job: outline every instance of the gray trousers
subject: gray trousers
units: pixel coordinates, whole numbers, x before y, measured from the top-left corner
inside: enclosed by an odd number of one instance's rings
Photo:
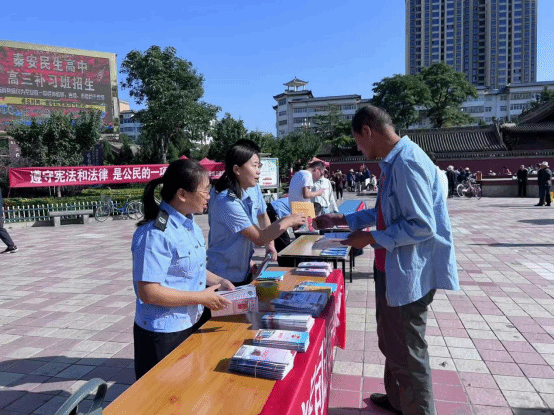
[[[387,306],[385,273],[374,268],[376,287],[376,312],[378,344],[380,350],[386,358],[384,376],[385,389],[391,405],[405,414],[436,414],[433,396],[431,371],[425,334],[428,308],[432,301],[436,290],[432,290],[422,298],[412,303],[398,307]]]
[[[10,236],[6,229],[4,227],[4,222],[3,218],[0,217],[0,240],[1,240],[9,247],[7,248],[12,248],[14,245],[13,241]]]

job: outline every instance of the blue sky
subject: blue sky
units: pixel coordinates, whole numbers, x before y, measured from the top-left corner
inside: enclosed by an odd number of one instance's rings
[[[126,54],[133,49],[144,51],[152,45],[174,46],[179,56],[190,61],[205,78],[205,101],[222,107],[219,118],[228,113],[243,120],[248,130],[258,130],[275,134],[274,96],[285,90],[283,84],[295,77],[305,80],[315,96],[358,94],[367,99],[372,96],[372,83],[396,73],[404,73],[405,27],[405,0],[308,1],[300,2],[285,0],[278,2],[241,1],[237,2],[174,0],[120,2],[100,0],[83,2],[59,0],[49,3],[32,0],[24,3],[11,3],[8,11],[4,5],[0,39],[117,53],[118,69]],[[538,7],[538,81],[554,80],[554,0],[540,0]],[[128,100],[128,92],[120,88],[119,97]],[[138,109],[137,105],[131,101],[131,108]]]

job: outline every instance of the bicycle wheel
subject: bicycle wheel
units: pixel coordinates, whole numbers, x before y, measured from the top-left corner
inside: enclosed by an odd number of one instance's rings
[[[464,195],[464,191],[465,189],[463,184],[459,184],[456,188],[456,191],[459,197],[465,196]]]
[[[138,201],[133,201],[128,204],[127,209],[127,213],[128,217],[132,219],[139,220],[143,218],[144,214],[143,206],[142,202]]]
[[[111,209],[110,211],[110,207],[108,204],[105,204],[97,206],[94,217],[97,221],[102,222],[106,221],[107,219],[110,215]]]
[[[478,198],[476,199],[481,199],[482,195],[482,191],[480,186],[477,185],[475,188],[475,196]]]

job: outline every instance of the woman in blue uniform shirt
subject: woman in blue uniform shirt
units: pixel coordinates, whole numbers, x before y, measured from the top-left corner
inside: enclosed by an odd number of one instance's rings
[[[280,219],[272,224],[266,212],[267,208],[258,183],[261,165],[259,157],[260,149],[257,144],[249,140],[238,140],[226,154],[225,163],[225,171],[212,190],[209,208],[209,223],[210,227],[207,269],[219,276],[225,277],[237,286],[249,283],[251,279],[250,271],[252,266],[251,261],[254,250],[254,245],[266,247],[266,252],[272,255],[273,260],[278,259],[273,241],[290,227],[305,224],[307,220],[304,214],[295,214]]]
[[[208,309],[219,310],[230,302],[214,292],[218,289],[227,290],[235,289],[232,283],[206,270],[206,257],[205,242],[202,232],[193,219],[193,213],[202,213],[209,199],[209,180],[206,170],[195,161],[189,159],[172,162],[163,176],[148,183],[143,196],[145,215],[134,234],[132,243],[133,265],[133,283],[137,297],[134,330],[135,374],[138,379],[160,361],[201,326],[206,321],[201,317],[209,313]],[[162,201],[158,207],[154,199],[154,190],[160,184],[164,185],[161,191]]]

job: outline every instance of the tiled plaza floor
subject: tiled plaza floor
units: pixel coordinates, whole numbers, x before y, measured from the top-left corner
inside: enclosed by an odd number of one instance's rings
[[[429,316],[427,339],[430,349],[435,398],[439,414],[553,414],[554,400],[554,209],[533,206],[535,199],[500,198],[479,200],[454,198],[449,203],[462,291],[438,291]],[[57,227],[15,228],[8,230],[21,251],[0,258],[0,414],[52,414],[72,392],[91,378],[99,377],[109,382],[108,401],[113,400],[134,382],[132,328],[135,298],[132,287],[130,245],[135,223],[128,220],[115,220],[101,223]],[[373,283],[368,272],[373,258],[371,249],[357,258],[353,283],[347,283],[347,349],[336,352],[329,411],[335,414],[384,414],[369,403],[369,393],[383,391],[383,358],[378,351],[374,317],[375,307]],[[346,198],[374,202],[373,196],[347,193]],[[207,215],[195,217],[207,236]]]

